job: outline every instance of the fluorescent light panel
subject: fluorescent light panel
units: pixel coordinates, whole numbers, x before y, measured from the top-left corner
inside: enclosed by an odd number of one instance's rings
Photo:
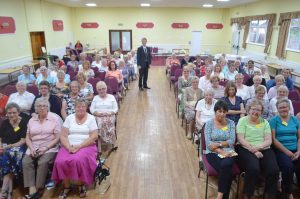
[[[203,4],[203,7],[209,8],[214,6],[211,4]]]
[[[231,0],[229,0],[216,0],[219,2],[227,2]]]
[[[150,4],[148,3],[141,3],[140,6],[143,7],[150,7]]]
[[[89,7],[94,7],[98,5],[95,3],[86,3],[85,5]]]

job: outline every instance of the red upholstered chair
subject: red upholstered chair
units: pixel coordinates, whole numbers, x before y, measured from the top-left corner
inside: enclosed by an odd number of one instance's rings
[[[178,95],[178,83],[177,83],[179,78],[182,74],[182,69],[180,68],[178,68],[175,72],[174,78],[171,80],[171,82],[174,86],[174,89],[175,99]]]
[[[299,90],[294,90],[296,89],[289,91],[289,93],[288,98],[292,101],[299,101],[300,99],[300,95],[298,91]]]
[[[105,71],[99,71],[98,70],[97,75],[94,76],[98,78],[102,81],[104,81],[106,73]]]
[[[114,95],[119,105],[121,99],[120,99],[118,94],[119,90],[119,85],[118,80],[114,77],[109,76],[111,77],[106,77],[104,80],[104,81],[106,84],[108,88],[109,86],[110,92],[113,96]]]
[[[225,87],[228,81],[229,80],[225,80],[225,79],[221,81],[220,80],[219,85],[221,85]]]
[[[170,71],[170,89],[171,91],[172,79],[174,82],[175,76],[175,71],[178,69],[180,69],[180,65],[175,64],[171,66]]]
[[[9,84],[5,86],[4,90],[4,94],[8,96],[10,96],[12,94],[17,92],[16,87],[16,85],[13,85]]]
[[[28,84],[30,85],[27,85],[27,91],[35,95],[36,96],[40,95],[39,94],[39,90],[37,86],[32,84]]]
[[[94,94],[97,95],[98,93],[96,88],[96,84],[101,80],[98,78],[94,78],[92,77],[88,79],[87,82],[91,84],[93,86]]]
[[[201,139],[200,137],[201,142],[201,146],[200,151],[202,158],[202,163],[200,160],[199,165],[200,169],[199,170],[198,177],[200,177],[200,174],[201,170],[206,173],[206,180],[205,199],[207,199],[208,185],[208,177],[211,176],[218,176],[218,172],[210,165],[208,161],[205,153],[204,153],[206,149],[206,145],[204,132],[205,130],[205,126],[204,126],[201,131]],[[237,197],[235,198],[238,198],[239,188],[239,180],[240,170],[237,164],[234,164],[232,169],[233,175],[237,177]]]
[[[292,103],[294,110],[294,115],[297,115],[298,112],[299,114],[300,110],[300,101],[292,101]]]

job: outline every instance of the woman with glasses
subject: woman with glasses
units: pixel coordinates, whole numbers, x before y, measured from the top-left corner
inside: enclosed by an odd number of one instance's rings
[[[244,199],[248,199],[252,197],[254,192],[255,186],[259,175],[262,174],[266,177],[265,184],[265,198],[270,199],[274,198],[276,193],[277,185],[279,174],[279,169],[277,164],[275,155],[272,149],[271,150],[272,139],[270,126],[267,120],[263,119],[261,116],[263,112],[263,104],[257,100],[253,100],[248,107],[248,115],[240,119],[237,125],[237,135],[238,143],[236,148],[238,154],[238,158],[241,168],[245,173],[244,188],[243,192],[244,196]]]
[[[27,124],[29,120],[29,116],[25,114],[20,114],[20,107],[15,103],[12,102],[7,104],[6,111],[8,119],[4,120],[0,128],[0,137],[2,142],[0,146],[0,176],[3,182],[2,185],[0,199],[5,199],[3,198],[12,199],[13,181],[14,178],[18,179],[22,174],[22,159],[25,153],[26,148],[25,145],[25,140],[27,128]]]
[[[279,99],[276,104],[279,114],[270,119],[270,124],[272,131],[273,144],[274,146],[278,164],[282,175],[282,180],[281,187],[283,192],[288,199],[293,199],[292,188],[294,172],[295,172],[297,177],[298,188],[300,184],[300,158],[299,160],[300,152],[300,139],[299,141],[300,133],[300,125],[299,120],[295,117],[290,115],[290,109],[291,105],[288,99]]]
[[[47,99],[43,98],[37,98],[34,105],[36,114],[29,120],[26,138],[27,149],[25,155],[23,159],[23,169],[24,187],[29,187],[29,195],[27,195],[23,198],[29,198],[34,199],[42,197],[43,191],[50,166],[54,161],[55,156],[58,150],[58,146],[59,138],[61,130],[61,124],[59,119],[56,114],[49,112],[49,107],[50,105]]]

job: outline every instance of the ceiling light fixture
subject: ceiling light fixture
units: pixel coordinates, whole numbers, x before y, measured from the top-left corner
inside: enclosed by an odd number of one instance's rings
[[[231,0],[229,0],[216,0],[219,2],[227,2]]]
[[[148,3],[141,3],[140,6],[143,7],[150,7],[150,4]]]
[[[213,5],[211,4],[203,4],[203,7],[208,8],[213,7]]]
[[[95,3],[86,3],[85,5],[89,7],[94,7],[98,5]]]

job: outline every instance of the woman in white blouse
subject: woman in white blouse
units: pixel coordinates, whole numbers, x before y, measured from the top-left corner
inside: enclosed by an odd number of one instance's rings
[[[270,102],[270,112],[271,116],[273,116],[278,115],[278,111],[276,105],[277,101],[283,99],[287,99],[290,103],[290,115],[294,116],[294,110],[291,100],[288,99],[289,92],[288,88],[284,85],[282,85],[277,88],[277,96],[271,99]]]
[[[17,92],[10,95],[7,104],[8,104],[11,102],[13,102],[19,105],[19,106],[21,110],[19,111],[27,114],[30,114],[30,110],[32,106],[33,102],[35,98],[35,96],[31,93],[26,91],[27,87],[26,83],[22,82],[18,82],[16,85]]]
[[[98,95],[94,97],[92,102],[91,104],[90,111],[96,118],[99,127],[99,131],[101,139],[106,143],[114,145],[116,140],[115,129],[116,114],[118,111],[118,107],[117,102],[114,96],[110,94],[107,94],[107,87],[104,81],[99,81],[96,86],[97,92],[98,90]]]
[[[254,83],[253,85],[249,87],[250,97],[250,98],[254,98],[256,94],[255,93],[256,88],[260,85],[261,85],[262,81],[262,76],[256,75],[253,78],[253,83]],[[267,93],[267,90],[265,86],[263,85],[262,85],[265,89],[265,94],[263,98],[265,100],[269,100]]]
[[[236,74],[235,78],[236,88],[237,86],[237,91],[236,96],[240,96],[244,102],[250,98],[250,94],[249,87],[243,84],[244,77],[243,74],[239,73],[237,74]]]
[[[204,92],[204,99],[199,100],[196,107],[196,126],[198,130],[201,130],[205,123],[213,118],[214,118],[215,114],[214,110],[214,106],[217,101],[218,100],[214,99],[214,91],[211,89],[206,89]]]

